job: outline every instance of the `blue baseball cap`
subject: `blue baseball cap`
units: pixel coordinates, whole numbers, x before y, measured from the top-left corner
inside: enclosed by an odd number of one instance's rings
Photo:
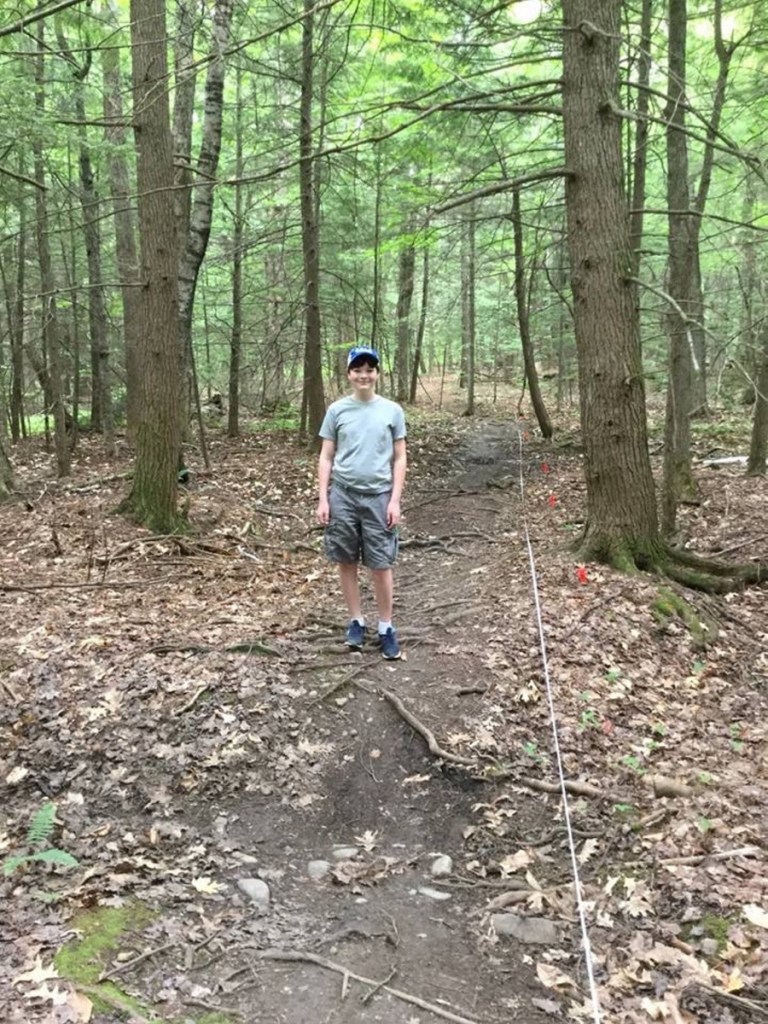
[[[353,364],[359,361],[368,361],[374,363],[377,368],[380,362],[378,352],[374,349],[367,346],[357,346],[351,348],[348,353],[347,362],[347,369],[351,368]]]

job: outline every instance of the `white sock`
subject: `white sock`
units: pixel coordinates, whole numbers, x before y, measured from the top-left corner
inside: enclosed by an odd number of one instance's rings
[[[392,626],[392,621],[379,621],[378,628],[378,633],[381,635],[385,634]]]
[[[365,618],[362,616],[355,616],[357,617],[353,617],[351,621],[355,622],[364,627],[365,625]]]

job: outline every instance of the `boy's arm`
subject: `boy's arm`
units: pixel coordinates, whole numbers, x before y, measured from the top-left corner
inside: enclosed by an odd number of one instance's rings
[[[334,441],[323,438],[318,463],[318,502],[316,514],[319,523],[327,525],[330,515],[329,510],[328,493],[336,446]]]
[[[405,481],[407,465],[406,443],[404,437],[394,441],[392,469],[392,491],[387,510],[387,524],[390,528],[398,524],[401,519],[401,511],[400,504]]]

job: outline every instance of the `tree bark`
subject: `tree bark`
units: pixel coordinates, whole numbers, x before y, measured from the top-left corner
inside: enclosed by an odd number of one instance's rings
[[[115,228],[115,254],[122,302],[125,373],[125,409],[126,431],[131,439],[135,438],[139,416],[139,308],[140,302],[138,270],[139,263],[136,245],[134,217],[131,206],[131,180],[126,156],[127,134],[123,122],[123,85],[117,50],[106,46],[101,52],[104,87],[103,105],[105,121],[110,122],[105,129],[105,139],[109,145],[108,166],[110,192]],[[116,9],[110,0],[110,17],[113,24],[116,20]]]
[[[612,110],[618,107],[618,82],[620,43],[619,4],[614,0],[564,0],[563,115],[567,175],[565,189],[575,333],[579,364],[580,406],[587,494],[586,522],[581,542],[581,555],[627,568],[654,563],[661,547],[647,440],[644,385],[637,309],[627,269],[631,266],[628,207],[624,193],[620,119]]]
[[[630,224],[631,265],[631,276],[638,278],[641,260],[641,251],[643,234],[649,128],[648,115],[650,100],[649,86],[652,61],[651,57],[653,0],[642,0],[640,39],[637,67],[638,98],[636,111],[637,115],[632,163],[632,206]]]
[[[669,361],[664,442],[662,509],[662,526],[665,536],[673,536],[675,529],[677,507],[680,501],[696,499],[696,487],[692,472],[690,427],[694,365],[694,343],[692,327],[694,310],[693,275],[696,242],[689,191],[687,141],[685,136],[687,0],[669,0],[668,12],[669,46],[667,125],[668,284],[667,289],[675,307],[668,309]]]
[[[398,295],[396,309],[396,351],[395,356],[396,400],[403,403],[408,400],[409,390],[410,338],[410,315],[414,285],[415,263],[415,249],[410,233],[410,228],[406,227],[409,239],[401,246],[399,256]]]
[[[37,245],[42,293],[42,332],[50,400],[47,411],[53,411],[55,448],[58,477],[68,476],[70,472],[70,452],[66,429],[66,417],[63,393],[63,354],[61,348],[60,328],[55,298],[56,286],[49,244],[49,232],[46,193],[43,188],[37,188],[35,192]],[[40,21],[37,26],[37,55],[35,63],[35,106],[41,125],[45,118],[45,76],[44,55],[45,51],[44,22]],[[36,181],[42,185],[45,180],[45,168],[42,135],[38,131],[33,137],[34,173]]]
[[[757,379],[754,415],[747,469],[747,475],[754,476],[764,476],[766,472],[766,462],[768,458],[768,325],[764,325],[761,334],[761,347],[759,371]]]
[[[228,376],[228,400],[227,431],[228,437],[239,437],[240,373],[240,367],[242,343],[242,320],[243,316],[242,299],[244,221],[243,184],[235,184],[235,206],[233,222],[232,287],[232,326],[230,336],[230,346]],[[242,117],[242,71],[238,65],[236,72],[235,99],[235,174],[238,181],[243,173]]]
[[[181,380],[178,341],[178,246],[173,194],[174,170],[167,83],[165,0],[130,0],[132,57],[133,117],[137,156],[138,211],[142,281],[140,315],[141,406],[132,491],[120,509],[157,533],[173,533],[184,526],[177,509],[177,480],[181,447],[180,403]]]
[[[300,158],[299,171],[305,306],[305,334],[303,404],[306,411],[305,424],[310,438],[317,445],[317,437],[325,412],[325,402],[322,372],[321,326],[319,299],[319,231],[316,214],[315,175],[313,154],[314,16],[314,0],[304,0],[299,146]]]
[[[533,408],[543,437],[547,439],[552,438],[553,430],[542,396],[539,381],[530,329],[527,291],[519,188],[513,190],[513,220],[515,267],[514,276],[518,323],[526,378]]]
[[[410,383],[409,400],[411,404],[415,403],[418,383],[423,361],[423,350],[428,308],[430,277],[429,244],[429,219],[425,225],[425,237],[422,260],[422,278],[421,301],[415,347],[414,349]]]

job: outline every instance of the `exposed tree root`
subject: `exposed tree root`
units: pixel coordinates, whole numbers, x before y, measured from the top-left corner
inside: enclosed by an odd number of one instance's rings
[[[640,540],[587,536],[582,541],[578,549],[578,556],[586,561],[597,561],[611,565],[619,571],[632,574],[641,571],[666,577],[693,589],[709,593],[725,593],[768,581],[768,566],[761,563],[752,563],[731,565],[698,556],[688,551],[673,547],[659,538]]]

